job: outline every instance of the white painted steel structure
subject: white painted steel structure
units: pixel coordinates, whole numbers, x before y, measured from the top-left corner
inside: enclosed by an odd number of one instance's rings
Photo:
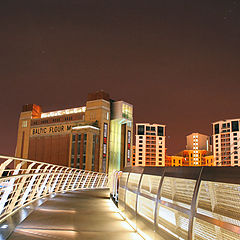
[[[108,184],[108,177],[106,174],[61,166],[46,163],[11,157],[4,156],[0,156],[0,223],[4,221],[9,216],[22,207],[36,200],[47,196],[54,193],[60,193],[68,191],[72,191],[82,189],[100,189],[107,188]]]

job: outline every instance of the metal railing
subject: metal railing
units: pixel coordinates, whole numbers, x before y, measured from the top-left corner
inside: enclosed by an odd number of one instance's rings
[[[240,168],[228,167],[135,167],[131,168],[126,168],[121,174],[118,191],[117,188],[113,188],[112,196],[118,196],[118,207],[138,233],[139,232],[145,239],[190,240],[240,240]],[[116,173],[114,177],[119,178],[119,174]],[[119,180],[113,179],[115,183]]]
[[[4,156],[0,156],[0,223],[4,221],[9,216],[22,207],[36,200],[47,196],[54,193],[60,193],[68,191],[72,191],[82,189],[108,188],[108,177],[106,174],[61,166],[24,159]]]

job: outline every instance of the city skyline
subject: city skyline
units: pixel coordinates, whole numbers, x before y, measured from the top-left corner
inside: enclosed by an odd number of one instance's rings
[[[116,99],[124,99],[133,105],[135,122],[163,123],[167,125],[167,150],[173,155],[185,147],[185,136],[192,132],[199,132],[210,135],[213,122],[225,119],[239,118],[238,90],[240,86],[240,74],[239,70],[240,60],[239,43],[240,5],[238,1],[186,1],[131,1],[112,2],[68,1],[44,1],[34,2],[27,0],[25,1],[0,2],[1,19],[0,24],[2,32],[0,42],[1,53],[0,64],[1,93],[0,98],[1,105],[0,140],[2,154],[13,155],[16,147],[17,124],[22,105],[29,103],[35,103],[41,105],[45,111],[82,106],[85,101],[85,93],[103,89]]]

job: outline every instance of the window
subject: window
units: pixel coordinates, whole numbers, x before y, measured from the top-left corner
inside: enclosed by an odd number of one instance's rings
[[[238,150],[238,147],[234,147],[234,150]]]
[[[143,147],[143,145],[139,145],[139,147]]]
[[[78,137],[77,150],[77,154],[80,155],[80,150],[81,140],[81,136],[79,133]]]
[[[83,170],[85,170],[86,164],[86,150],[87,138],[87,134],[84,134],[83,150],[83,168],[82,166]]]
[[[139,136],[139,139],[143,139],[143,136]]]
[[[234,159],[238,159],[238,156],[234,156]]]
[[[139,157],[139,160],[142,160],[142,157]]]
[[[214,134],[219,134],[219,124],[215,124],[214,127]]]
[[[22,121],[22,128],[26,128],[27,126],[27,121],[25,120],[26,121]]]
[[[151,131],[155,131],[155,127],[151,127]]]
[[[138,125],[138,135],[144,135],[145,132],[144,127],[146,126],[142,125]]]
[[[158,127],[158,136],[164,136],[164,128],[159,126]]]
[[[239,122],[237,121],[233,121],[231,122],[232,124],[232,132],[239,131]]]
[[[139,152],[143,150],[141,149],[139,149]]]
[[[234,140],[237,140],[237,137],[234,137]]]
[[[146,129],[146,131],[150,131],[150,126],[147,126]]]
[[[140,156],[142,156],[142,153],[139,153]]]
[[[80,157],[77,157],[77,163],[76,167],[79,168],[80,168]]]
[[[233,136],[237,136],[237,133],[233,133]]]

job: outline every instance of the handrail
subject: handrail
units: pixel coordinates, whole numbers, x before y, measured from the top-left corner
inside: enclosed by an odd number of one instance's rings
[[[135,229],[140,234],[146,239],[166,239],[170,240],[183,239],[190,240],[195,239],[200,240],[217,239],[221,240],[226,239],[240,239],[240,168],[230,167],[135,167],[131,168],[126,168],[120,173],[114,175],[117,179],[113,179],[114,182],[119,181],[118,188],[111,194],[118,197],[113,198],[118,204],[118,206],[122,213]]]
[[[97,189],[108,188],[108,176],[107,174],[90,171],[51,164],[42,162],[0,155],[0,223],[4,221],[4,220],[22,207],[34,201],[45,197],[51,194],[82,189]]]

